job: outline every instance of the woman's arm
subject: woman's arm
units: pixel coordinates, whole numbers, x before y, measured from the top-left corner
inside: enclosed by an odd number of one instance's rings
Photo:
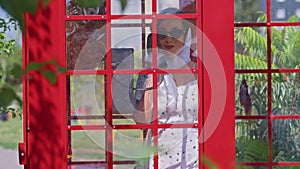
[[[138,102],[137,106],[137,110],[134,114],[134,117],[133,117],[136,123],[151,123],[152,119],[153,98],[153,93],[152,89],[150,90],[146,90],[143,95],[143,96],[139,102]],[[153,84],[152,75],[148,75],[148,77],[145,82],[144,88],[152,88],[153,86]]]

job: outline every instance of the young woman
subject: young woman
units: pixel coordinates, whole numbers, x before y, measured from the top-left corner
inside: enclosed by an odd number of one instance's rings
[[[153,76],[151,75],[140,76],[138,80],[138,85],[145,90],[137,90],[136,94],[136,98],[138,101],[138,108],[139,112],[135,114],[135,119],[137,123],[152,123],[155,118],[157,118],[159,124],[191,124],[190,128],[159,128],[157,137],[158,141],[158,162],[159,168],[166,169],[185,168],[198,168],[198,130],[192,127],[193,124],[198,122],[198,89],[196,76],[192,72],[184,74],[176,73],[159,75],[158,82],[158,87],[157,91],[158,95],[158,117],[153,117],[153,92],[152,88],[153,84]],[[164,69],[196,68],[197,64],[191,59],[190,44],[191,39],[189,22],[183,19],[179,19],[165,19],[157,21],[158,56],[158,67]],[[163,14],[177,14],[182,12],[180,10],[173,8],[169,8],[160,12]],[[154,137],[152,132],[148,129],[146,140],[152,143]],[[151,157],[148,164],[140,168],[153,168],[153,157]]]

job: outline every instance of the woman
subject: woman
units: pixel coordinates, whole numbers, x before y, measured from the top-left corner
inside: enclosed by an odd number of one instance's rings
[[[137,90],[136,94],[136,98],[138,101],[138,109],[140,112],[135,114],[135,119],[137,123],[150,123],[156,118],[157,118],[159,124],[193,124],[198,122],[198,89],[196,76],[192,73],[180,74],[176,73],[160,75],[158,79],[158,117],[154,117],[153,116],[153,93],[152,89],[153,83],[152,75],[139,76],[138,85],[142,83],[144,90]],[[157,21],[157,36],[159,49],[158,52],[158,67],[161,68],[171,69],[178,68],[196,68],[197,64],[190,59],[190,51],[189,42],[191,39],[189,24],[190,23],[183,19],[165,19]],[[158,146],[159,150],[158,155],[158,162],[159,168],[167,169],[182,168],[198,168],[198,133],[197,129],[191,128],[160,128],[158,131]],[[167,8],[160,13],[165,14],[177,14],[182,12],[175,8]],[[153,141],[153,136],[150,130],[148,130],[146,138],[147,141]],[[153,160],[151,158],[144,168],[153,168]]]

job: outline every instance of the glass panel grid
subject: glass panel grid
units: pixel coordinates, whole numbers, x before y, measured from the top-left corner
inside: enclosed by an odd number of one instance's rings
[[[299,101],[297,97],[299,90],[287,86],[289,85],[297,87],[298,79],[292,78],[300,72],[297,60],[294,61],[288,57],[298,56],[293,54],[289,55],[288,51],[292,53],[300,48],[296,45],[288,45],[292,42],[287,38],[297,37],[297,29],[300,24],[298,20],[297,16],[290,19],[285,19],[293,14],[286,12],[294,8],[292,7],[277,11],[277,15],[283,19],[279,20],[274,19],[274,9],[273,7],[275,3],[285,3],[288,1],[277,1],[265,0],[266,9],[265,16],[258,20],[264,22],[251,21],[235,22],[235,32],[245,30],[246,33],[252,32],[249,37],[253,41],[248,41],[245,46],[249,47],[248,52],[249,56],[244,57],[251,57],[251,54],[258,52],[254,45],[261,43],[266,49],[266,56],[263,62],[266,66],[264,67],[257,67],[253,61],[254,57],[243,60],[237,58],[241,58],[237,53],[241,47],[236,45],[235,61],[236,73],[236,82],[239,81],[238,85],[236,85],[236,108],[241,107],[242,103],[238,97],[239,96],[241,81],[245,78],[247,74],[265,74],[267,77],[265,85],[267,97],[266,101],[267,105],[266,114],[262,116],[258,115],[246,115],[236,114],[236,120],[240,123],[245,123],[252,120],[266,119],[267,137],[268,156],[266,162],[260,162],[259,160],[245,161],[237,159],[237,168],[300,168],[300,160],[295,158],[297,154],[292,154],[291,149],[289,153],[284,153],[290,147],[298,147],[298,142],[293,140],[298,139],[297,132],[297,127],[292,127],[299,120],[298,109],[295,102]],[[248,93],[251,99],[250,107],[256,110],[260,110],[260,106],[254,106],[255,102],[253,100],[257,99],[257,96],[251,96],[251,83],[246,81],[249,88]],[[236,131],[236,137],[238,140],[242,139],[240,131]],[[282,41],[277,38],[288,36],[289,33],[291,35]],[[252,66],[253,68],[242,66],[240,62],[244,62],[247,66]],[[259,36],[266,36],[265,40],[260,40]],[[281,125],[289,128],[283,132],[279,132],[285,129]],[[262,33],[256,30],[265,29]],[[280,56],[285,62],[279,61]],[[291,133],[292,137],[284,136]],[[284,140],[290,140],[290,143],[286,143]],[[238,17],[239,13],[235,13],[235,16]],[[242,38],[240,35],[234,38]],[[237,157],[241,157],[240,156],[237,151]],[[292,145],[292,142],[297,143]]]
[[[79,75],[83,77],[89,75],[105,75],[104,82],[102,86],[104,89],[103,96],[106,97],[105,102],[102,103],[105,107],[101,114],[83,115],[79,114],[75,115],[68,114],[68,137],[74,141],[75,135],[71,133],[98,132],[103,133],[95,135],[104,139],[102,143],[105,150],[101,159],[95,158],[93,162],[85,159],[77,161],[72,158],[70,165],[71,168],[82,167],[101,167],[105,166],[108,168],[132,168],[137,165],[133,161],[115,158],[112,151],[117,144],[115,144],[116,134],[116,128],[127,129],[134,129],[136,126],[145,127],[143,124],[137,125],[127,121],[123,122],[121,117],[112,113],[113,103],[106,98],[113,98],[113,91],[110,90],[113,83],[114,74],[118,74],[117,72],[121,72],[120,74],[132,74],[136,73],[140,74],[139,70],[130,70],[133,68],[126,68],[122,70],[115,70],[112,64],[113,62],[111,47],[113,43],[111,40],[112,35],[112,30],[110,27],[106,27],[105,34],[105,38],[106,58],[101,67],[96,67],[97,70],[93,70],[95,66],[91,67],[84,67],[80,70],[74,71],[73,69],[74,65],[69,66],[68,75]],[[75,6],[74,9],[80,8],[79,13],[75,11],[67,11],[65,19],[66,23],[79,22],[83,22],[91,20],[97,20],[93,22],[105,22],[106,25],[111,23],[119,17],[117,12],[112,10],[112,6],[119,1],[106,1],[106,10],[96,9],[88,9],[91,7],[81,7]],[[131,18],[134,19],[143,19],[150,16],[142,15],[141,13],[151,14],[151,12],[156,12],[158,8],[154,4],[151,11],[143,9],[145,4],[149,6],[150,2],[141,1],[141,9],[136,13],[125,13],[125,15],[136,15]],[[195,130],[194,134],[198,135],[198,129],[201,125],[196,122],[196,124],[174,124],[169,126],[167,125],[161,125],[161,128],[184,128],[191,129],[190,133]],[[158,88],[157,82],[158,83],[157,77],[159,72],[156,72],[157,68],[154,63],[153,70],[147,72],[153,75],[153,90]],[[154,109],[153,107],[154,116],[157,115],[157,95],[157,91],[153,92],[154,97],[153,101]],[[158,121],[154,120],[153,129],[154,136],[159,135],[158,130],[159,126]],[[196,10],[196,1],[192,2],[193,8],[189,8],[186,10],[191,10],[195,12],[186,12],[189,13],[195,13]],[[192,70],[171,70],[176,74],[188,72]],[[157,154],[154,158],[154,168],[158,168],[158,157]],[[195,14],[185,15],[184,18],[191,18],[195,19]],[[154,137],[153,144],[158,145],[159,143],[157,137]],[[187,7],[186,4],[178,4],[180,8]],[[120,121],[116,121],[113,126],[113,120],[117,119],[120,118]],[[68,142],[69,145],[74,146],[74,142]],[[72,98],[68,98],[70,106]],[[101,121],[94,124],[93,121]],[[130,125],[118,125],[124,123]],[[140,129],[136,128],[139,132],[137,133],[141,133]],[[71,113],[71,106],[68,112]],[[198,71],[193,71],[194,73],[198,73]],[[155,20],[154,18],[150,17],[151,19]],[[152,41],[156,40],[154,37]],[[142,67],[140,64],[138,68]]]

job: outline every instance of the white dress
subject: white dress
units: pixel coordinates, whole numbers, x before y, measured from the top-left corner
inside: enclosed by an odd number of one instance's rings
[[[158,122],[161,124],[193,124],[198,122],[198,89],[197,80],[192,81],[185,85],[177,87],[175,82],[171,74],[165,74],[162,82],[158,85]],[[169,128],[165,129],[158,129],[158,164],[160,169],[175,169],[179,168],[184,169],[194,169],[198,168],[198,160],[199,162],[198,153],[198,130],[195,128]],[[153,157],[150,157],[149,163],[143,168],[153,168]],[[153,142],[152,134],[149,132],[146,140],[149,142]]]

